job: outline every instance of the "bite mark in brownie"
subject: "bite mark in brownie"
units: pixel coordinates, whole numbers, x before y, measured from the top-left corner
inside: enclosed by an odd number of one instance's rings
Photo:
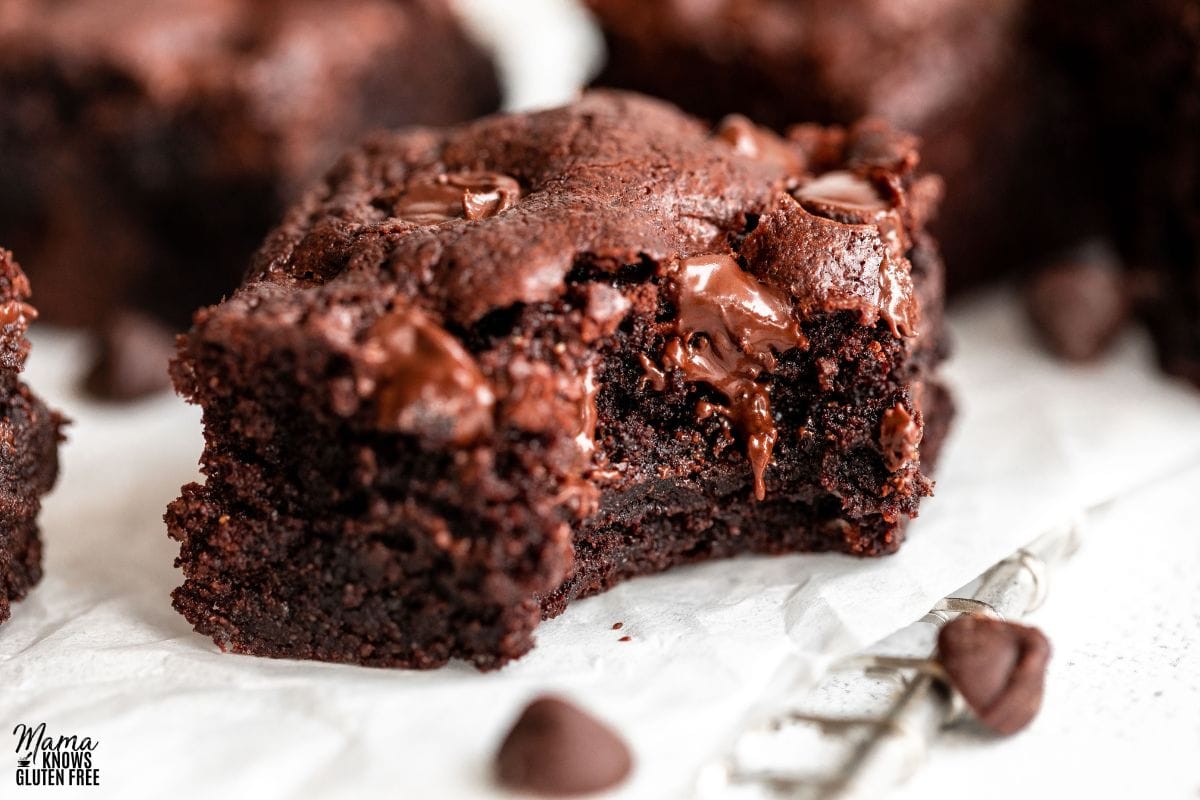
[[[456,657],[493,669],[530,650],[538,620],[626,578],[733,553],[829,550],[872,556],[893,551],[932,485],[927,474],[952,410],[936,374],[943,356],[941,260],[924,227],[938,200],[939,181],[918,174],[914,141],[876,122],[842,128],[801,127],[788,140],[736,120],[714,131],[663,103],[623,93],[595,92],[562,109],[485,119],[456,129],[413,129],[376,137],[348,155],[297,205],[262,247],[243,286],[223,303],[199,312],[172,368],[178,390],[205,410],[204,484],[190,484],[166,514],[185,580],[174,595],[176,608],[227,651],[387,666],[434,667]],[[762,145],[751,154],[727,133],[737,127]]]

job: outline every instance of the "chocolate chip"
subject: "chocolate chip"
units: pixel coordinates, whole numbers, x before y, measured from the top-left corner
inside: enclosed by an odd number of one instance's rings
[[[1026,304],[1030,318],[1046,346],[1056,355],[1072,361],[1083,362],[1095,359],[1107,349],[1125,326],[1131,311],[1131,297],[1122,271],[1115,256],[1103,246],[1090,245],[1075,252],[1036,274],[1026,288]]]
[[[170,388],[168,365],[174,353],[174,336],[168,328],[156,320],[133,311],[118,311],[106,324],[100,335],[100,350],[84,380],[84,389],[94,398],[112,401],[126,401],[133,400]]]
[[[548,796],[570,796],[597,792],[614,787],[627,777],[632,767],[632,757],[626,745],[614,731],[570,703],[552,696],[542,696],[526,707],[503,741],[496,758],[496,776],[501,784],[512,790]]]
[[[937,658],[951,682],[983,725],[1001,734],[1013,734],[1028,725],[1037,714],[1041,706],[1046,668],[1050,657],[1050,643],[1038,629],[976,615],[964,615],[945,625],[939,633]]]

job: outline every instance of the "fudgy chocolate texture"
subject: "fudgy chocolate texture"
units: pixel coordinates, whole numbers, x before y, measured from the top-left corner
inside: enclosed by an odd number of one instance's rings
[[[445,124],[496,110],[499,92],[489,59],[467,39],[444,0],[73,0],[4,0],[0,18],[0,238],[21,254],[38,290],[45,318],[64,324],[99,325],[124,306],[135,306],[177,330],[186,327],[192,312],[237,287],[249,256],[300,190],[368,129],[414,123]]]
[[[1066,76],[1071,94],[1077,98],[1076,115],[1088,136],[1079,137],[1074,148],[1086,154],[1092,174],[1102,176],[1104,191],[1091,194],[1103,198],[1106,234],[1114,240],[1131,272],[1140,310],[1156,339],[1163,368],[1200,386],[1200,5],[1193,0],[1113,0],[1099,5],[1076,0],[1035,4],[1035,27],[1041,52],[1048,67]]]
[[[1012,202],[1030,172],[1056,174],[1057,166],[1043,163],[1031,141],[1044,148],[1051,125],[1040,122],[1051,113],[1042,106],[1043,86],[1023,37],[1026,0],[919,0],[903,3],[879,0],[588,0],[604,31],[609,57],[596,84],[648,92],[675,102],[692,112],[713,120],[736,112],[781,131],[798,120],[844,125],[865,116],[878,116],[921,137],[922,166],[945,179],[949,201],[932,227],[945,252],[951,292],[968,288],[1031,260],[1031,250],[1059,246],[1060,226],[1044,225],[1029,203]]]
[[[732,553],[832,550],[870,556],[894,551],[931,485],[926,473],[952,412],[935,372],[943,356],[941,260],[924,226],[939,198],[939,180],[917,176],[913,140],[874,122],[841,128],[800,127],[786,140],[735,117],[712,130],[663,103],[628,94],[597,92],[568,107],[534,114],[499,116],[448,130],[417,129],[377,137],[347,156],[298,204],[260,250],[246,283],[223,304],[200,311],[172,369],[179,392],[205,410],[204,485],[188,485],[166,515],[186,581],[174,594],[176,608],[227,651],[428,668],[458,657],[492,669],[528,651],[538,619],[625,578]]]
[[[30,348],[24,334],[37,313],[28,303],[30,291],[29,282],[8,251],[0,249],[0,624],[9,619],[11,603],[21,599],[41,578],[41,544],[38,534],[37,520],[41,497],[52,488],[58,473],[57,450],[64,419],[50,410],[17,378]]]

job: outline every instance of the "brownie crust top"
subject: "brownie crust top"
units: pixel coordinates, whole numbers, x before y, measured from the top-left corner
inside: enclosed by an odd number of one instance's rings
[[[572,106],[528,115],[500,115],[447,131],[420,129],[378,136],[343,159],[291,214],[259,253],[251,279],[283,286],[316,286],[336,280],[374,283],[412,299],[441,320],[468,327],[495,309],[555,299],[563,293],[567,276],[580,261],[615,272],[624,265],[650,262],[665,267],[673,260],[727,252],[755,227],[745,252],[748,270],[811,312],[854,309],[868,322],[883,316],[896,331],[912,332],[917,314],[901,230],[920,227],[939,196],[938,180],[908,181],[917,165],[915,141],[872,121],[848,129],[797,126],[786,141],[734,117],[714,131],[666,104],[626,93],[594,91]]]

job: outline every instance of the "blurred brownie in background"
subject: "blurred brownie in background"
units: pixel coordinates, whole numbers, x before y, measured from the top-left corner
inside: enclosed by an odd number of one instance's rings
[[[0,8],[0,239],[18,249],[39,291],[39,304],[49,322],[111,329],[103,360],[119,364],[124,356],[110,352],[129,340],[129,310],[140,315],[140,331],[184,329],[192,311],[235,287],[251,253],[296,191],[369,129],[415,123],[444,124],[477,116],[499,106],[499,91],[491,61],[468,38],[443,0],[7,0]],[[137,393],[94,375],[91,384],[121,394]]]
[[[932,226],[945,253],[949,291],[963,291],[1029,259],[1031,250],[1053,252],[1074,242],[1062,222],[1048,227],[1035,204],[1011,202],[1031,176],[1028,144],[1062,129],[1048,124],[1041,130],[1046,111],[1038,107],[1050,87],[1032,79],[1036,67],[1022,42],[1025,0],[723,0],[588,0],[604,31],[609,54],[598,84],[645,91],[671,100],[712,121],[734,112],[780,130],[801,119],[843,125],[865,116],[878,116],[922,138],[922,167],[944,178],[949,200]],[[1038,179],[1052,183],[1065,164],[1037,164]]]
[[[1089,153],[1093,173],[1103,179],[1107,231],[1130,272],[1130,286],[1139,309],[1158,344],[1163,368],[1200,386],[1200,3],[1195,0],[1108,0],[1102,4],[1073,0],[1036,4],[1033,14],[1037,45],[1046,63],[1066,78],[1079,110],[1080,126],[1090,131]]]
[[[0,624],[9,619],[11,603],[22,599],[40,579],[42,549],[37,521],[42,496],[52,488],[58,473],[58,447],[65,419],[52,411],[18,378],[30,348],[25,332],[38,313],[29,304],[30,284],[8,250],[0,249]]]

